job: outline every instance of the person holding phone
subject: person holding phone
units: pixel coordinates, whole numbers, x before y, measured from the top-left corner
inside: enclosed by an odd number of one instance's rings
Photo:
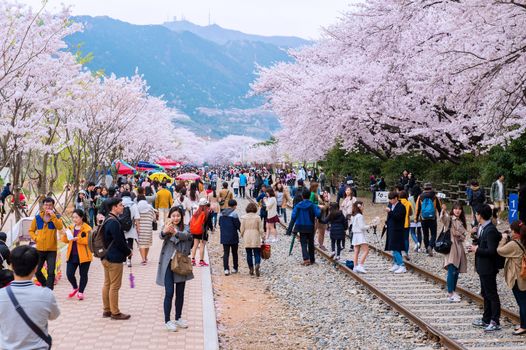
[[[48,197],[43,200],[41,210],[35,217],[32,222],[29,231],[30,237],[36,244],[39,260],[35,276],[42,287],[47,287],[53,290],[55,281],[55,272],[57,253],[57,232],[63,229],[63,223],[60,215],[56,213],[54,206],[55,202],[53,198]],[[47,280],[41,270],[45,262],[47,265]]]

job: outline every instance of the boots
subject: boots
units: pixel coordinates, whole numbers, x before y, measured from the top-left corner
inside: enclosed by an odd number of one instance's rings
[[[253,266],[249,266],[249,273],[250,275],[254,275],[254,267]]]
[[[260,266],[261,265],[257,264],[255,266],[255,272],[257,277],[260,277]]]

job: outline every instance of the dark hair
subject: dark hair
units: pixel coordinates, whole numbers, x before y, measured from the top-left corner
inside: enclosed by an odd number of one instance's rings
[[[392,192],[389,192],[388,197],[389,200],[397,198],[396,199],[400,198],[399,197],[399,196],[398,192],[394,191],[390,191]]]
[[[53,205],[55,204],[55,200],[54,199],[50,197],[45,197],[47,198],[44,198],[42,202],[43,204],[46,203],[52,203]]]
[[[137,194],[138,196],[143,195],[144,195],[145,191],[146,190],[142,187],[138,187],[137,190]]]
[[[318,183],[313,181],[313,182],[310,183],[310,188],[309,188],[311,192],[317,192],[319,185]]]
[[[521,227],[525,225],[519,220],[515,221],[510,224],[510,230],[516,233],[520,233]]]
[[[485,205],[480,206],[476,212],[486,221],[490,220],[492,216],[492,211],[491,207],[487,204],[483,204]]]
[[[399,197],[405,199],[409,198],[408,197],[408,195],[406,191],[405,190],[401,190],[400,192],[399,190]]]
[[[271,187],[270,187],[267,192],[270,197],[275,197],[275,192],[273,188]]]
[[[234,199],[230,199],[228,202],[228,207],[232,207],[237,206],[237,201]]]
[[[108,190],[108,197],[110,197],[111,198],[115,196],[116,192],[116,188],[114,187],[110,187]]]
[[[310,199],[311,191],[310,191],[306,188],[304,188],[302,192],[302,197],[305,201],[305,199]]]
[[[353,197],[354,195],[352,187],[348,185],[345,185],[345,188],[344,193],[346,198],[347,196],[346,192],[348,188],[349,190],[350,188],[350,197]]]
[[[146,200],[146,196],[143,194],[139,194],[136,199],[137,199],[137,203],[138,202],[142,200]]]
[[[298,186],[304,186],[304,182],[303,179],[299,179],[298,182],[297,180]]]
[[[112,198],[108,198],[110,199],[106,200],[105,204],[108,211],[109,212],[111,212],[113,209],[115,207],[122,202],[122,199],[120,198],[114,197]]]
[[[458,201],[454,203],[453,202],[452,210],[451,208],[450,215],[451,217],[454,216],[453,210],[456,209],[461,209],[461,214],[459,215],[459,219],[464,227],[465,228],[467,229],[467,223],[465,215],[465,213],[463,205],[459,202]]]
[[[228,187],[228,183],[227,182],[223,182],[222,185],[223,189],[227,189]]]
[[[183,231],[184,229],[184,209],[180,206],[176,206],[171,208],[170,208],[168,216],[170,218],[172,214],[176,211],[180,213],[181,219],[177,227],[177,228],[179,231]]]
[[[249,213],[257,213],[257,211],[258,209],[256,204],[254,203],[249,203],[246,208],[246,212]]]
[[[121,193],[121,197],[131,197],[131,193],[128,191],[124,191]]]
[[[197,201],[197,184],[194,182],[190,184],[190,192],[189,194],[190,200],[195,201]]]
[[[186,187],[184,187],[180,189],[180,193],[179,202],[183,203],[185,195],[186,195],[187,191]]]
[[[17,276],[24,277],[29,276],[38,265],[39,257],[36,249],[28,245],[22,245],[17,247],[12,250],[10,256],[11,260],[11,264],[14,272]]]
[[[95,183],[90,181],[87,186],[88,187],[95,186]]]
[[[353,205],[351,215],[354,216],[358,214],[363,214],[363,211],[361,207],[363,206],[363,202],[361,201],[356,201]]]
[[[84,223],[88,222],[88,219],[86,214],[84,210],[80,209],[75,209],[72,213],[72,214],[76,214],[81,218]]]
[[[341,212],[341,211],[339,208],[339,207],[338,203],[334,202],[331,202],[329,208],[329,214],[327,218],[327,221],[331,222],[333,220],[337,218]]]

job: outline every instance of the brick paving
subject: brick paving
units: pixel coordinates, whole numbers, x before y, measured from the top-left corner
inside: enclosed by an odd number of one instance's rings
[[[51,321],[49,326],[53,341],[53,348],[58,350],[109,349],[167,349],[167,348],[192,350],[213,349],[217,348],[217,335],[208,330],[205,338],[203,323],[205,318],[207,324],[215,328],[215,310],[208,309],[212,303],[204,301],[208,295],[203,298],[203,278],[210,279],[210,274],[202,268],[194,267],[194,279],[186,283],[183,319],[188,320],[189,329],[180,329],[176,332],[168,332],[164,325],[163,306],[164,288],[155,284],[158,261],[162,243],[158,237],[154,237],[154,242],[149,254],[148,266],[141,266],[138,248],[134,249],[133,266],[132,271],[135,277],[135,288],[131,290],[129,280],[129,268],[125,267],[123,281],[119,296],[119,305],[121,312],[131,314],[131,319],[126,321],[117,321],[102,318],[102,304],[101,293],[103,281],[103,268],[98,258],[93,260],[89,273],[89,280],[85,293],[85,298],[82,302],[75,298],[66,299],[71,287],[65,275],[65,264],[62,268],[62,278],[55,287],[55,294],[61,310],[61,316],[55,321]],[[172,307],[172,318],[176,308]]]

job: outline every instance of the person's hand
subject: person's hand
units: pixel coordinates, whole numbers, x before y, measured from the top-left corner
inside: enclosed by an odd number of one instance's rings
[[[75,237],[70,240],[72,241],[78,241],[78,237]]]
[[[468,247],[468,252],[472,253],[476,253],[476,252],[478,248],[478,246],[476,245],[471,245],[469,246]]]
[[[389,213],[391,210],[391,208],[387,207],[385,207],[384,211],[385,209],[385,212]]]
[[[130,258],[132,258],[133,254],[133,251],[130,251],[130,254],[127,256]]]
[[[471,232],[472,233],[477,233],[478,231],[478,227],[476,226],[474,227],[472,227]]]
[[[442,204],[441,209],[442,207],[442,211],[445,211],[443,212],[447,211],[447,205],[446,204]]]

